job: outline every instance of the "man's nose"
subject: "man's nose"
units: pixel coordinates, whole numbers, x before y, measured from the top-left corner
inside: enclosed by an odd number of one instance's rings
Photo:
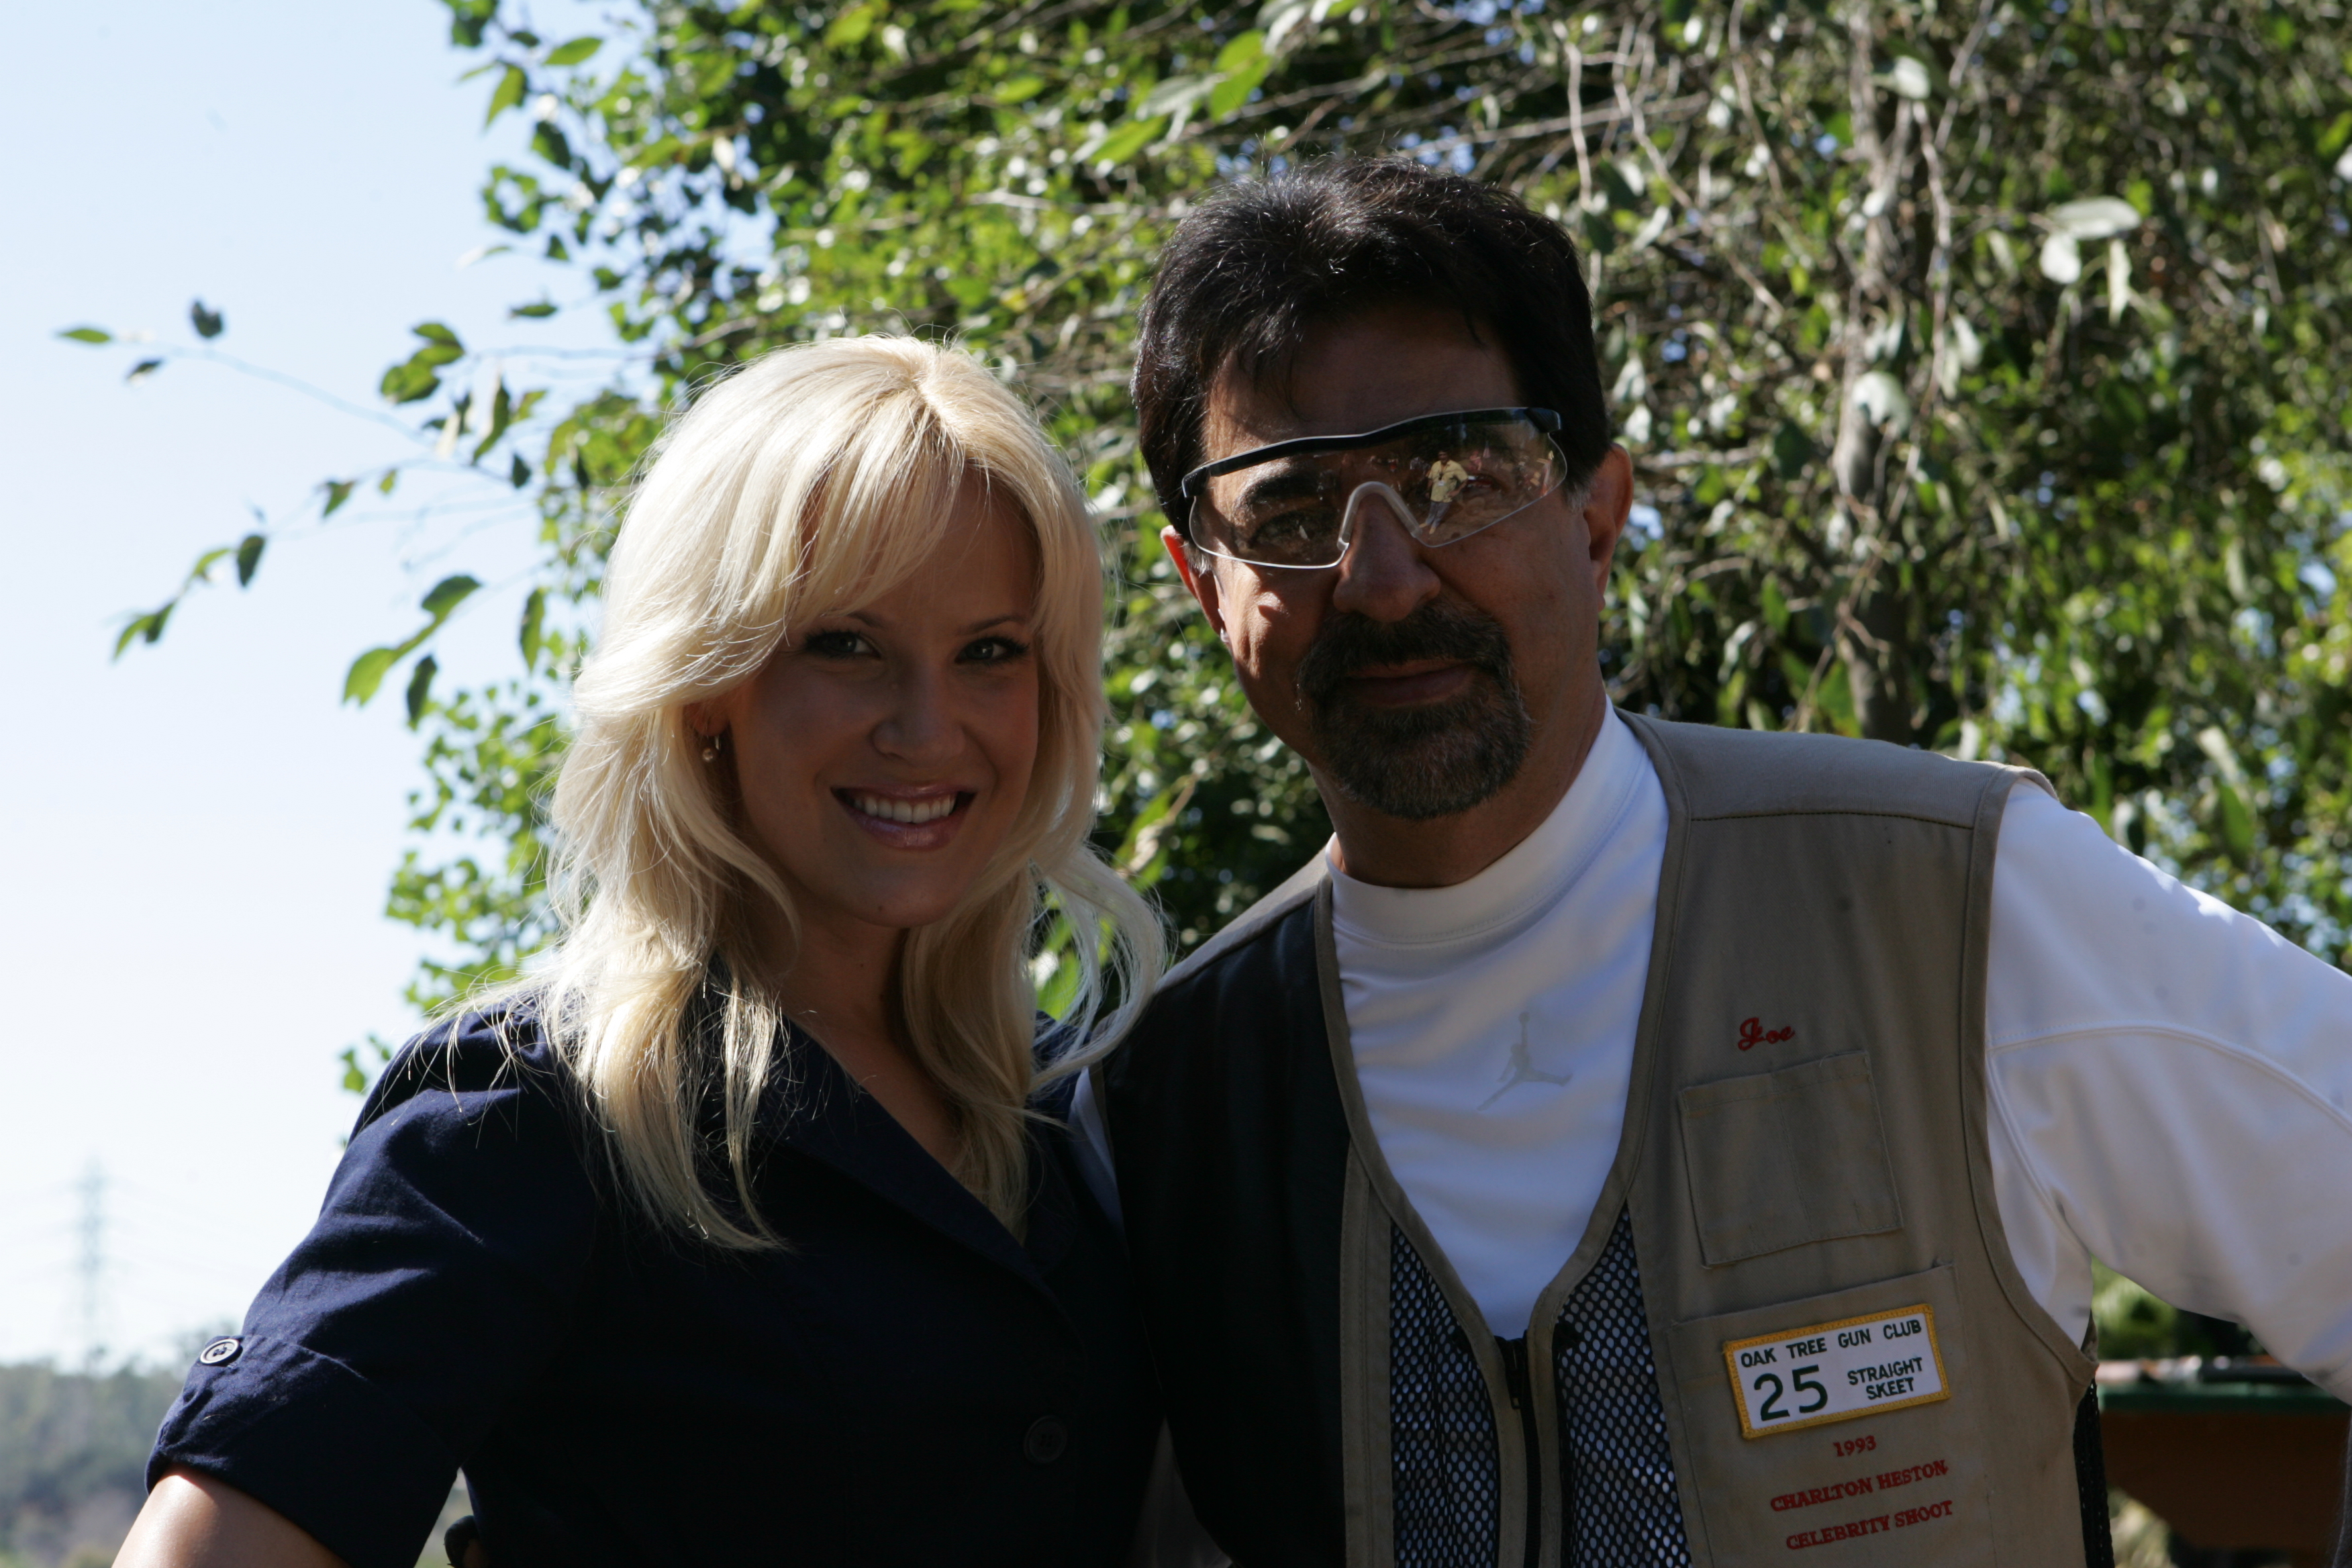
[[[1375,489],[1356,500],[1349,545],[1339,565],[1331,606],[1380,622],[1398,622],[1439,594],[1442,583],[1430,565],[1423,546],[1412,537],[1393,502]]]

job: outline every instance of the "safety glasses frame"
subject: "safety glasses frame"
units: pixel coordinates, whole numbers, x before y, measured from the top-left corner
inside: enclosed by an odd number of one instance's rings
[[[1546,438],[1556,437],[1563,423],[1559,413],[1547,408],[1524,406],[1452,411],[1418,416],[1366,432],[1296,438],[1246,450],[1188,470],[1180,481],[1179,494],[1187,503],[1182,533],[1189,543],[1205,552],[1255,567],[1298,571],[1331,570],[1339,564],[1351,540],[1357,493],[1352,491],[1339,537],[1339,557],[1331,562],[1313,564],[1262,561],[1220,549],[1199,539],[1194,513],[1209,479],[1278,459],[1378,446],[1428,429],[1469,424],[1490,425],[1526,424]],[[1372,488],[1388,491],[1391,503],[1411,523],[1401,499],[1384,484],[1368,480],[1354,490]],[[1460,542],[1494,525],[1490,523],[1432,548]],[[1565,473],[1566,453],[1557,453]],[[1516,510],[1495,520],[1496,523],[1517,514]]]

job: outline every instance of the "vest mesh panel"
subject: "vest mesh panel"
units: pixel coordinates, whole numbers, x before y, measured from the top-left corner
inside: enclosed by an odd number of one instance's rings
[[[1391,1404],[1394,1555],[1398,1568],[1493,1568],[1499,1547],[1499,1457],[1491,1404],[1482,1374],[1440,1289],[1402,1233],[1392,1227],[1391,1285]]]
[[[1630,1218],[1621,1212],[1609,1245],[1564,1306],[1555,1331],[1555,1376],[1561,1426],[1562,1494],[1569,1534],[1566,1560],[1570,1568],[1686,1568],[1691,1561],[1680,1511],[1674,1465],[1657,1386]]]

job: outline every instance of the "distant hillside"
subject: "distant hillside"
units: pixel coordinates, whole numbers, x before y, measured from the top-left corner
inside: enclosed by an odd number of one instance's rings
[[[158,1426],[182,1382],[181,1373],[123,1371],[89,1376],[37,1364],[0,1365],[0,1568],[29,1564],[46,1568],[94,1568],[111,1560],[144,1493],[144,1464]]]

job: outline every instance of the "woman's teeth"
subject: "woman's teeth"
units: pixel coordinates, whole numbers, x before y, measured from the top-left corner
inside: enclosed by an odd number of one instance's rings
[[[950,795],[919,800],[896,800],[852,792],[850,803],[866,815],[905,825],[921,825],[940,819],[954,811],[958,796]]]

